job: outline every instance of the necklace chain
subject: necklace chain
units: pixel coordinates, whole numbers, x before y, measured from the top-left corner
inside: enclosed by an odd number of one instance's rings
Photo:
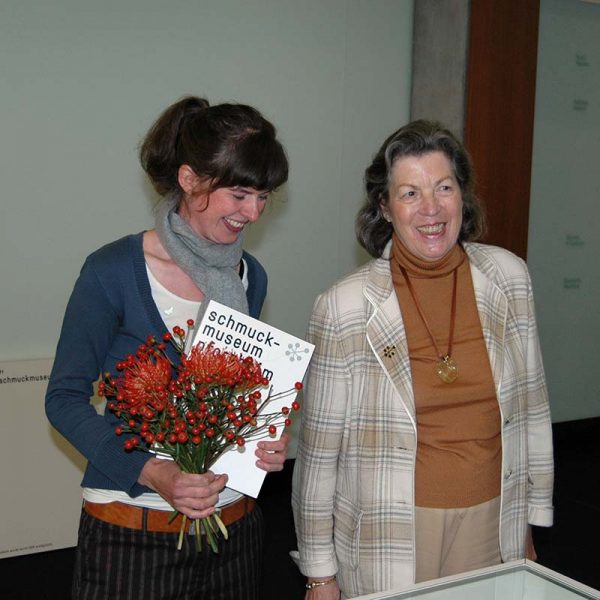
[[[405,268],[401,265],[398,265],[401,271],[407,284],[408,289],[420,317],[425,327],[437,354],[439,360],[436,364],[435,370],[440,379],[446,383],[452,383],[458,376],[458,369],[455,361],[452,356],[452,352],[456,315],[457,287],[457,276],[458,266],[453,271],[453,284],[448,345],[448,349],[445,355],[441,352],[427,320],[417,298],[415,291]]]

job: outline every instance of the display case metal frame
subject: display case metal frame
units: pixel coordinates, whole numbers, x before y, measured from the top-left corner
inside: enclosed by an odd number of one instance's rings
[[[390,590],[385,592],[354,597],[354,600],[405,600],[409,599],[428,600],[448,600],[458,598],[457,593],[466,586],[470,587],[477,582],[495,582],[494,594],[484,597],[479,589],[475,600],[503,600],[501,591],[504,584],[511,589],[511,594],[506,596],[506,600],[527,600],[535,597],[535,600],[575,599],[580,598],[592,600],[600,600],[600,591],[594,589],[529,560],[518,560],[453,576],[446,577],[414,585],[398,591]],[[528,574],[536,578],[534,594],[528,594],[525,578]],[[518,577],[523,578],[523,592],[520,598],[514,595]],[[515,579],[514,585],[510,585],[510,578]],[[467,589],[465,589],[465,597],[469,597]]]

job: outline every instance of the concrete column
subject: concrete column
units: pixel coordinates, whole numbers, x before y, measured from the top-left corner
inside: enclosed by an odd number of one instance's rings
[[[465,121],[466,82],[469,29],[470,0],[414,0],[413,60],[412,71],[411,119],[425,118],[439,121],[463,140]]]

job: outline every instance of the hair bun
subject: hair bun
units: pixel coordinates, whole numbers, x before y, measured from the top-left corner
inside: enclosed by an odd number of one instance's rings
[[[199,97],[195,96],[185,96],[178,101],[175,105],[179,105],[184,112],[199,112],[204,110],[210,107],[209,101],[204,98]]]

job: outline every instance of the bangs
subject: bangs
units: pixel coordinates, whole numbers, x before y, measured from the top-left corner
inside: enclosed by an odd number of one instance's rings
[[[278,141],[271,136],[263,133],[253,133],[238,140],[231,145],[224,154],[221,173],[216,176],[214,187],[231,187],[240,186],[269,191],[275,190],[288,180],[288,161],[282,146]]]

